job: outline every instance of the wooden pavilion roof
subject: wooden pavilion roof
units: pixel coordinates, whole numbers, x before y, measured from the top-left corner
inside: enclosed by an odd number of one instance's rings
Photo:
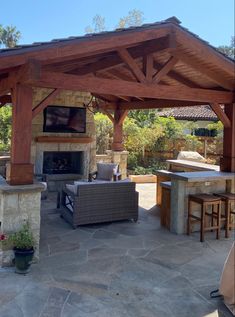
[[[8,94],[12,85],[18,82],[33,86],[51,88],[56,90],[54,94],[58,93],[60,89],[89,91],[100,100],[100,105],[108,109],[114,109],[117,103],[122,110],[133,109],[180,106],[187,106],[201,104],[221,104],[234,102],[234,89],[235,85],[234,74],[234,61],[223,54],[191,32],[180,25],[178,18],[173,17],[161,22],[96,34],[90,34],[80,37],[70,37],[66,39],[59,39],[48,42],[35,43],[31,45],[22,45],[12,49],[0,49],[0,97],[0,102],[4,103],[9,98]]]

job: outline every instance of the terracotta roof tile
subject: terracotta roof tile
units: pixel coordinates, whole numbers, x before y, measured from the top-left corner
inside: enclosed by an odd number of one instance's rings
[[[173,108],[159,112],[159,116],[164,117],[174,117],[175,119],[182,120],[186,120],[193,121],[197,120],[214,121],[218,121],[218,119],[216,115],[212,110],[209,105],[202,105],[202,106],[182,107]]]

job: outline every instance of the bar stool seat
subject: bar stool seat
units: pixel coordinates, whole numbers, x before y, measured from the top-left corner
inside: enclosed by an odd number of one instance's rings
[[[220,231],[221,209],[221,198],[211,194],[197,194],[193,195],[188,195],[188,223],[187,234],[190,235],[192,230],[192,225],[195,223],[200,223],[200,241],[203,242],[204,240],[204,235],[205,231],[216,230],[216,238],[219,239],[220,237]],[[199,204],[201,207],[199,217],[192,213],[192,202]],[[206,223],[206,217],[208,217],[210,221],[210,225]],[[209,212],[209,207],[211,207],[211,212]],[[216,219],[216,224],[214,224],[214,219]]]
[[[225,214],[223,215],[221,215],[221,220],[224,220],[225,222],[225,237],[228,238],[229,238],[230,235],[229,232],[232,228],[235,228],[235,223],[233,223],[231,215],[235,215],[235,211],[232,210],[232,203],[235,202],[235,194],[233,193],[218,193],[214,194],[215,197],[219,197],[225,204]]]

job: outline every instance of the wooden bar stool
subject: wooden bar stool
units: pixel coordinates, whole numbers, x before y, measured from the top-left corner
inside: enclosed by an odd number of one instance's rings
[[[228,238],[229,238],[229,231],[233,228],[235,228],[235,224],[232,219],[232,215],[235,215],[235,209],[233,212],[232,207],[232,203],[234,203],[235,201],[235,194],[231,193],[221,193],[217,194],[213,194],[216,196],[220,198],[225,204],[225,214],[220,216],[222,221],[224,220],[225,222],[225,237]]]
[[[221,205],[221,201],[220,197],[217,197],[213,195],[207,194],[196,194],[194,195],[189,195],[188,198],[188,221],[187,234],[190,235],[192,230],[192,225],[195,223],[200,223],[200,241],[203,242],[204,240],[204,235],[205,231],[216,230],[216,239],[220,239],[220,231]],[[194,215],[192,212],[192,204],[193,202],[201,205],[201,209],[200,214],[199,216]],[[206,217],[207,215],[210,221],[210,225],[206,225]],[[207,207],[211,207],[211,212],[209,212],[209,208]],[[216,223],[214,226],[214,219],[216,219]]]

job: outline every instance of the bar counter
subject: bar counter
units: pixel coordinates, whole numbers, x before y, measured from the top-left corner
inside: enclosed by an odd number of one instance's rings
[[[160,207],[161,211],[161,221],[162,225],[167,227],[170,231],[179,234],[186,233],[187,224],[188,202],[188,195],[193,194],[206,193],[210,194],[217,193],[230,192],[235,193],[235,173],[231,173],[215,171],[180,172],[172,172],[160,170],[156,173],[158,180],[157,193],[157,203]],[[159,178],[164,180],[159,185]],[[159,192],[162,197],[158,197]]]

